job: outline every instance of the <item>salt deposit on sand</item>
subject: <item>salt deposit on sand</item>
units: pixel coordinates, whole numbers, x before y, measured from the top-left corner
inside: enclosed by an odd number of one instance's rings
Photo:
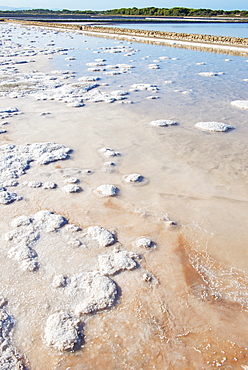
[[[144,178],[141,174],[133,173],[135,174],[130,174],[126,176],[124,176],[124,180],[129,183],[139,183],[143,181],[144,179]]]
[[[6,306],[7,302],[4,298],[0,298],[0,339],[1,343],[0,348],[0,366],[1,370],[23,370],[25,369],[23,361],[21,357],[15,348],[12,343],[12,331],[15,324],[14,320],[8,312]]]
[[[132,270],[136,268],[138,266],[137,261],[141,257],[136,253],[119,249],[118,248],[114,250],[112,254],[108,254],[100,255],[98,256],[99,270],[103,275],[107,275],[109,276],[114,275],[118,272],[126,270]]]
[[[235,100],[237,101],[233,101],[232,100],[231,105],[241,109],[248,110],[248,100]]]
[[[151,125],[157,127],[164,127],[173,125],[177,125],[178,123],[176,121],[170,120],[163,120],[159,119],[161,120],[155,120],[150,122]]]
[[[97,187],[96,191],[104,197],[110,197],[118,195],[119,191],[119,189],[115,186],[111,184],[104,184],[98,187]]]
[[[44,165],[52,162],[69,158],[69,154],[71,149],[61,145],[50,142],[51,143],[35,143],[28,145],[14,145],[8,144],[0,146],[0,184],[4,185],[7,180],[16,179],[25,174],[30,167],[31,162],[34,162],[35,164]],[[21,199],[16,194],[7,192],[6,188],[1,188],[1,203],[7,204],[16,200]],[[29,182],[25,184],[30,187],[38,187],[42,186],[42,182]],[[17,187],[18,183],[15,184]]]
[[[82,191],[82,188],[80,186],[73,184],[69,184],[65,186],[64,185],[63,189],[65,192],[70,193],[78,193]]]
[[[144,236],[143,237],[139,237],[135,242],[135,245],[138,247],[143,247],[148,249],[153,248],[155,247],[155,243],[149,238]]]
[[[44,338],[47,345],[51,346],[60,351],[72,351],[81,347],[82,341],[83,341],[82,324],[79,318],[72,317],[69,313],[61,311],[48,316],[50,317],[47,320],[44,334]]]
[[[225,73],[221,72],[217,73],[213,72],[202,72],[198,74],[201,76],[210,77],[212,77],[222,75]]]
[[[121,155],[121,154],[113,149],[107,148],[102,148],[98,151],[102,154],[107,157],[116,157]]]
[[[235,128],[231,126],[221,122],[199,122],[195,124],[195,127],[199,128],[199,129],[208,131],[223,132],[227,131],[231,129],[233,129]]]

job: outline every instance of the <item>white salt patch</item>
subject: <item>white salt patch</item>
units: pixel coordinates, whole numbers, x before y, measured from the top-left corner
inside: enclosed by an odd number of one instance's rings
[[[81,181],[77,178],[73,177],[67,177],[69,178],[65,178],[65,182],[69,184],[74,184],[79,182]]]
[[[16,193],[11,193],[7,191],[7,189],[2,187],[1,189],[0,187],[0,204],[8,204],[14,202],[16,200],[20,200],[23,198],[19,197]]]
[[[159,99],[159,96],[155,96],[153,95],[151,96],[147,96],[146,99],[151,100]]]
[[[15,324],[14,320],[6,310],[5,306],[7,302],[5,298],[0,298],[1,303],[0,310],[0,344],[1,342],[0,349],[0,366],[1,370],[13,370],[24,369],[24,365],[20,355],[16,351],[12,344],[12,335],[11,331],[12,331]]]
[[[116,71],[106,71],[108,72],[103,72],[103,74],[109,76],[113,76],[121,74],[120,72]]]
[[[100,80],[100,77],[88,76],[84,76],[86,77],[81,77],[77,79],[80,81],[91,82]]]
[[[157,86],[153,84],[144,84],[140,83],[142,84],[133,84],[131,85],[131,89],[133,89],[137,91],[141,90],[142,92],[142,90],[155,91],[159,90]]]
[[[64,146],[53,143],[36,143],[29,145],[22,145],[18,146],[9,144],[0,146],[0,180],[5,181],[9,179],[17,178],[25,173],[28,168],[30,163],[34,161],[39,164],[47,164],[51,162],[63,159],[69,158],[68,153],[72,150]]]
[[[138,174],[134,173],[136,174],[131,174],[126,176],[125,179],[126,182],[131,183],[135,183],[143,181],[144,177],[140,174]]]
[[[80,186],[72,184],[69,184],[65,186],[64,185],[63,189],[65,192],[70,193],[77,193],[82,191],[82,188]]]
[[[90,226],[86,231],[87,235],[92,239],[96,241],[100,245],[98,246],[104,247],[109,246],[115,243],[116,242],[116,238],[114,234],[102,227],[98,226]]]
[[[201,76],[212,77],[220,75],[222,75],[225,73],[223,72],[217,72],[219,73],[211,72],[202,72],[198,74]]]
[[[31,188],[40,188],[42,185],[42,183],[38,181],[26,181],[22,183],[24,184],[22,185],[25,185]]]
[[[84,104],[81,100],[81,99],[79,100],[75,100],[67,104],[68,107],[73,107],[77,108],[85,106],[84,105]]]
[[[72,351],[81,346],[83,337],[82,330],[82,324],[79,318],[72,317],[69,313],[61,311],[50,315],[46,323],[44,334],[44,338],[47,345],[52,347],[60,351]]]
[[[118,152],[112,149],[108,148],[102,148],[98,151],[102,154],[107,157],[114,157],[122,155]]]
[[[38,255],[34,249],[34,245],[38,242],[41,236],[42,231],[48,233],[56,231],[65,225],[67,221],[63,216],[55,214],[47,210],[45,210],[37,213],[31,217],[27,216],[22,216],[17,218],[13,220],[12,225],[14,229],[4,235],[5,240],[9,242],[11,246],[8,251],[8,257],[14,259],[19,262],[21,269],[29,271],[36,271],[39,267]]]
[[[234,127],[225,124],[220,122],[199,122],[194,126],[196,127],[203,130],[219,132],[224,132],[230,129],[233,129]]]
[[[136,268],[138,263],[134,260],[140,258],[138,257],[140,256],[135,253],[125,250],[120,250],[116,249],[118,250],[114,250],[112,254],[99,255],[98,258],[99,270],[102,274],[107,275],[113,275],[118,272],[126,270],[132,270]]]
[[[98,194],[99,192],[102,196],[107,197],[115,196],[119,193],[119,189],[115,186],[110,184],[104,184],[96,188]]]
[[[150,124],[154,126],[160,127],[164,127],[173,125],[177,125],[178,123],[174,121],[170,120],[153,120],[155,121],[151,121]]]
[[[44,182],[42,186],[43,189],[55,189],[57,186],[57,184],[53,182]]]
[[[135,242],[136,246],[138,247],[151,248],[155,246],[155,244],[150,238],[143,236],[145,237],[139,237]]]
[[[232,101],[231,104],[232,105],[236,107],[241,109],[248,110],[248,100],[235,100],[237,101]]]
[[[151,69],[160,69],[160,66],[156,64],[149,64],[148,68]]]

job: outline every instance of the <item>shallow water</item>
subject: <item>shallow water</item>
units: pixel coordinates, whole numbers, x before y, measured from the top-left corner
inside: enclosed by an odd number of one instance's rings
[[[193,23],[195,22],[188,23],[184,22],[172,23],[160,22],[162,23],[137,23],[139,24],[131,23],[121,23],[117,22],[119,23],[107,24],[107,26],[119,27],[122,28],[139,29],[159,31],[169,32],[186,33],[190,33],[210,35],[226,36],[239,37],[248,37],[248,23]]]
[[[1,235],[11,230],[11,219],[21,215],[31,215],[45,208],[65,216],[69,222],[85,228],[94,224],[116,230],[119,242],[127,249],[142,254],[140,268],[115,275],[113,279],[119,286],[120,294],[116,306],[109,310],[83,317],[85,324],[85,343],[81,351],[61,354],[44,344],[43,331],[47,316],[57,310],[69,310],[73,308],[71,302],[53,289],[51,282],[54,276],[61,273],[71,274],[96,269],[96,256],[107,249],[68,248],[61,237],[63,231],[43,236],[37,246],[41,267],[36,273],[22,271],[17,261],[7,257],[8,246],[5,241],[1,250],[2,270],[2,294],[9,299],[9,308],[17,323],[14,335],[14,342],[19,351],[26,355],[31,369],[138,369],[209,369],[215,367],[241,370],[248,366],[247,351],[248,340],[246,331],[248,298],[247,239],[248,231],[247,154],[248,112],[231,106],[231,100],[247,100],[247,62],[245,58],[229,56],[157,46],[123,42],[69,33],[48,33],[42,35],[31,28],[20,40],[16,38],[20,31],[18,26],[12,39],[27,44],[38,34],[37,45],[41,47],[53,39],[56,46],[70,48],[67,55],[38,56],[32,64],[16,66],[22,72],[34,70],[47,73],[55,69],[76,71],[76,78],[94,75],[110,85],[100,87],[101,91],[129,90],[132,84],[143,83],[156,84],[160,90],[156,93],[145,91],[131,92],[127,96],[134,104],[98,103],[86,102],[83,108],[68,108],[65,103],[56,101],[35,101],[32,96],[16,99],[0,98],[1,107],[16,106],[23,114],[10,118],[7,133],[0,136],[1,143],[21,144],[52,141],[74,149],[69,159],[42,166],[32,163],[29,170],[18,180],[53,181],[59,186],[52,191],[22,186],[13,189],[25,199],[1,207],[4,216],[0,224]],[[101,72],[88,72],[86,64],[97,58],[106,59],[106,64],[127,63],[134,66],[131,72],[108,77]],[[221,121],[236,128],[225,133],[199,131],[194,125],[200,121]],[[78,177],[83,191],[77,194],[67,194],[62,190],[66,173]],[[94,191],[103,183],[115,184],[121,191],[116,198],[101,198]],[[133,242],[141,235],[149,236],[158,247],[151,251],[138,249]],[[137,50],[132,55],[106,53],[102,48],[127,45]],[[124,176],[131,173],[141,173],[146,179],[143,184],[129,184],[124,182]],[[155,119],[173,119],[179,125],[166,127],[154,127],[148,124]],[[121,153],[120,157],[106,159],[98,152],[101,147],[113,148]],[[151,71],[147,66],[163,56],[171,58],[159,61],[160,69]],[[107,172],[103,164],[107,159],[116,163],[113,172]],[[146,270],[153,275],[152,283],[145,282],[142,277]],[[200,76],[199,72],[225,72],[214,77]],[[91,174],[79,174],[76,169],[91,169]],[[167,218],[176,221],[177,226],[168,226]],[[145,98],[150,95],[156,95],[160,98],[152,101]],[[64,60],[69,56],[75,56],[75,60]],[[45,116],[40,116],[40,112],[51,112]]]

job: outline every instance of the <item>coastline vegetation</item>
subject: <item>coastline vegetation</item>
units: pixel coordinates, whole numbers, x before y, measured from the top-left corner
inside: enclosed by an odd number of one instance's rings
[[[59,16],[78,15],[88,15],[109,16],[114,15],[156,17],[223,17],[248,17],[248,10],[232,10],[228,11],[224,10],[201,9],[196,9],[180,7],[168,8],[159,8],[153,7],[139,8],[133,7],[131,8],[123,8],[107,10],[103,11],[81,10],[71,10],[65,9],[61,10],[41,9],[10,10],[0,10],[0,15],[34,15],[55,15]]]

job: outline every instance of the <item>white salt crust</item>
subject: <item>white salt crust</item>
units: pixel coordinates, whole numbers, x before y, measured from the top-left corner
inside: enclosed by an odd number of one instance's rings
[[[0,298],[1,303],[0,308],[0,362],[0,366],[1,370],[23,370],[25,369],[23,361],[21,357],[15,348],[12,343],[12,332],[15,322],[4,306],[8,303],[4,298]]]
[[[210,77],[219,76],[224,74],[224,72],[217,72],[219,73],[213,72],[202,72],[198,74],[201,76]]]
[[[135,269],[138,265],[136,261],[138,258],[139,260],[139,255],[133,252],[127,251],[128,250],[123,250],[115,249],[112,254],[108,254],[100,255],[98,257],[99,271],[104,275],[108,275],[108,276],[116,274],[118,272],[126,270],[131,270]]]
[[[99,151],[99,153],[103,154],[106,157],[118,157],[122,154],[118,152],[113,149],[107,148],[101,148]]]
[[[248,100],[235,100],[237,101],[233,101],[232,100],[231,105],[241,109],[248,110]]]
[[[129,183],[138,183],[143,181],[144,179],[144,178],[141,174],[135,173],[133,174],[131,174],[124,177],[125,181]]]
[[[104,184],[98,187],[97,187],[96,191],[104,197],[110,197],[118,195],[119,191],[119,190],[116,186],[109,184]]]
[[[43,210],[31,216],[21,216],[13,220],[12,223],[13,230],[5,234],[4,237],[8,244],[7,256],[15,260],[19,263],[21,269],[26,270],[31,272],[39,269],[40,266],[38,252],[33,248],[39,247],[39,241],[44,233],[58,232],[60,229],[68,223],[66,218],[61,215],[55,214],[47,210]],[[89,248],[97,247],[106,247],[116,243],[116,235],[100,226],[91,226],[80,233],[81,229],[76,225],[67,225],[63,237],[68,246],[77,248],[82,245]],[[76,236],[72,236],[75,232]]]
[[[164,127],[173,125],[177,125],[178,123],[174,121],[170,120],[153,120],[155,121],[151,121],[150,123],[152,126],[159,127]]]
[[[154,247],[155,245],[155,244],[150,238],[143,236],[141,237],[140,237],[135,241],[135,245],[138,247],[143,247],[148,249]]]
[[[73,317],[67,312],[60,311],[49,316],[47,320],[44,332],[44,339],[47,345],[53,347],[59,351],[72,351],[77,348],[81,346],[83,337],[82,330],[82,325],[81,321],[77,318]]]
[[[31,162],[42,165],[50,163],[54,161],[65,159],[69,158],[70,148],[51,142],[45,143],[34,143],[30,145],[14,145],[8,144],[0,146],[0,184],[2,184],[13,181],[26,173],[30,166]],[[0,203],[7,204],[20,199],[16,194],[8,192],[5,188],[0,188]],[[56,187],[56,184],[48,182],[43,184],[38,181],[29,181],[24,183],[24,185],[35,188],[43,186],[44,189],[51,189]],[[15,186],[19,185],[16,181]]]
[[[99,246],[104,247],[109,246],[115,243],[116,240],[115,235],[110,232],[104,228],[99,226],[92,226],[88,228],[86,232],[89,237],[98,242]]]
[[[223,132],[227,131],[231,129],[233,129],[235,128],[231,126],[224,123],[218,122],[199,122],[195,124],[195,127],[202,130],[218,132]]]
[[[78,193],[82,191],[82,188],[80,186],[73,184],[69,184],[65,186],[64,185],[63,190],[67,193]]]

